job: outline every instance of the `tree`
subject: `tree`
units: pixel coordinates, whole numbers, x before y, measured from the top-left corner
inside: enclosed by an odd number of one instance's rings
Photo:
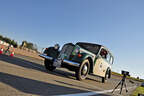
[[[23,41],[21,47],[25,47],[29,49],[31,49],[37,51],[37,45],[32,43],[31,42]]]
[[[1,40],[14,46],[15,47],[19,46],[18,45],[16,41],[15,43],[15,41],[10,39],[11,38],[5,37],[4,38],[1,34],[0,36],[0,40]]]
[[[17,41],[16,43],[13,39],[10,44],[14,46],[16,48],[18,46]]]
[[[10,39],[6,37],[2,39],[5,41],[5,42],[10,44],[11,43],[11,39]]]
[[[1,34],[0,36],[0,40],[3,40],[3,36]]]

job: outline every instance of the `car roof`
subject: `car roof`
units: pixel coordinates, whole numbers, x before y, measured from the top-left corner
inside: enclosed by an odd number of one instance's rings
[[[103,45],[91,43],[85,42],[78,42],[75,44],[81,44],[92,45],[102,46]]]
[[[81,44],[92,45],[101,46],[99,47],[103,48],[109,52],[112,56],[113,57],[112,53],[110,52],[108,48],[102,45],[93,43],[83,42],[78,42],[75,44]]]

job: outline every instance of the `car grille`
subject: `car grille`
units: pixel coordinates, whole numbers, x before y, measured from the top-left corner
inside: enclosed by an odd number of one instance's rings
[[[70,45],[64,45],[60,53],[59,58],[64,59],[69,59],[70,56],[73,50],[74,46]]]

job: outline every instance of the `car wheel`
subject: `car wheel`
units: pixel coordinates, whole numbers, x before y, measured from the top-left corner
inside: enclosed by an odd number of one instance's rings
[[[102,77],[102,83],[106,83],[104,82],[107,81],[110,77],[111,79],[111,72],[108,68],[105,74],[105,77]]]
[[[87,76],[89,72],[90,66],[90,64],[88,60],[86,60],[88,59],[84,60],[80,66],[76,71],[76,79],[78,80],[82,80],[86,79]]]
[[[108,75],[109,73],[108,77],[110,80],[111,76],[111,70],[109,70],[109,71]]]
[[[104,77],[102,77],[102,83],[105,83],[106,78]]]
[[[111,78],[111,70],[109,69],[107,69],[105,76],[105,78],[106,80]]]
[[[51,71],[55,70],[57,68],[53,66],[53,61],[52,61],[45,59],[44,63],[45,65],[46,70]]]
[[[106,81],[109,77],[109,74],[107,72],[105,75],[105,79]]]

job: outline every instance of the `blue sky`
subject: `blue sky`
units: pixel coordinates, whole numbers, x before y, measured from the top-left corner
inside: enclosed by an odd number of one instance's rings
[[[142,78],[144,78],[144,46],[143,41],[144,43],[144,5],[143,7],[144,1],[142,0],[0,0],[0,34],[11,38],[21,43],[22,40],[26,40],[32,42],[36,44],[40,47],[45,47],[50,46],[56,43],[62,44],[69,42],[75,43],[79,41],[83,41],[95,43],[102,44],[109,48],[112,52],[115,57],[115,62],[113,66],[113,70],[119,72],[123,69],[130,71],[131,75],[135,76],[139,76]]]

